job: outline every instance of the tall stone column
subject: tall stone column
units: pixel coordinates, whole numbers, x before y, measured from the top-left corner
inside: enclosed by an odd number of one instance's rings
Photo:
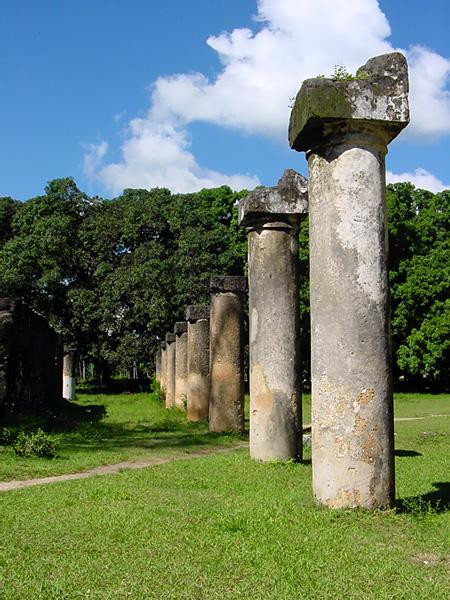
[[[161,392],[164,396],[165,395],[166,377],[166,342],[162,340],[161,345],[161,363],[160,386]]]
[[[188,325],[188,365],[187,388],[187,416],[190,421],[204,421],[208,420],[209,410],[209,305],[189,305],[186,311],[186,318]]]
[[[307,213],[307,180],[289,168],[279,181],[277,187],[255,190],[239,203],[239,223],[247,228],[249,265],[250,375],[250,457],[263,461],[276,460],[301,459],[302,450],[301,437],[301,386],[298,241],[300,218]]]
[[[165,387],[165,401],[166,407],[171,407],[175,405],[175,369],[176,347],[176,337],[174,333],[166,333],[165,339],[166,343],[166,358],[165,356],[166,364]]]
[[[312,439],[313,489],[317,501],[335,508],[346,507],[382,508],[391,505],[394,499],[394,464],[392,386],[391,382],[385,186],[385,156],[388,144],[409,122],[407,63],[399,52],[373,58],[361,67],[352,81],[336,81],[328,79],[312,79],[304,82],[297,96],[291,116],[289,135],[291,147],[299,151],[306,151],[308,159],[310,228],[312,373]]]
[[[74,371],[74,353],[71,351],[69,351],[64,354],[63,359],[63,398],[70,400],[74,400],[76,393],[76,383]]]
[[[156,351],[155,356],[155,377],[156,381],[160,384],[161,380],[161,348],[160,348]]]
[[[211,300],[210,305],[210,388],[209,429],[213,432],[233,431],[242,432],[244,428],[244,360],[243,317],[243,295],[247,290],[247,281],[245,277],[235,276],[220,276],[211,278],[210,283]]]
[[[186,409],[187,391],[187,322],[176,322],[175,324],[174,331],[176,338],[175,380],[175,405],[182,409]]]

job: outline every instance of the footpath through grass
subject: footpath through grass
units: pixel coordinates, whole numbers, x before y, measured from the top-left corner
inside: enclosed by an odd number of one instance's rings
[[[235,435],[220,435],[209,433],[207,423],[188,423],[184,412],[176,408],[168,410],[159,402],[155,394],[136,393],[138,394],[80,394],[76,403],[83,409],[72,415],[67,416],[49,430],[51,437],[57,442],[57,455],[51,459],[33,457],[29,458],[18,457],[11,446],[0,446],[0,481],[41,477],[82,471],[98,466],[136,459],[162,457],[177,453],[188,453],[200,447],[233,444],[240,438]]]
[[[260,464],[250,460],[245,450],[117,474],[8,492],[0,495],[0,598],[11,599],[230,599],[384,599],[448,598],[449,540],[448,417],[434,418],[429,416],[421,420],[396,422],[396,452],[397,508],[389,511],[334,511],[314,506],[311,493],[311,465],[286,463]],[[420,397],[399,398],[397,411],[426,413]],[[449,396],[428,399],[428,414],[449,413]]]

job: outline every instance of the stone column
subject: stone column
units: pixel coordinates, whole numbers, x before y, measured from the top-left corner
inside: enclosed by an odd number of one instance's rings
[[[165,393],[166,369],[166,342],[162,340],[161,345],[161,363],[160,384],[161,392],[164,397]]]
[[[255,190],[239,203],[239,223],[246,226],[248,234],[249,277],[250,363],[250,456],[261,461],[300,459],[302,454],[301,433],[301,388],[298,239],[300,218],[307,213],[307,180],[289,168],[279,181],[277,187]]]
[[[174,332],[176,336],[176,348],[175,371],[175,405],[182,409],[186,409],[187,393],[187,322],[175,322]]]
[[[70,400],[74,400],[76,392],[76,382],[74,374],[74,353],[70,351],[64,354],[63,359],[63,398]]]
[[[190,421],[204,421],[208,420],[209,410],[209,305],[192,305],[187,307],[186,318],[188,325],[188,361],[187,396],[187,416]]]
[[[243,295],[247,289],[247,281],[245,277],[235,276],[220,276],[211,278],[210,283],[211,302],[210,307],[210,388],[209,429],[213,432],[233,431],[242,432],[244,428],[244,350],[243,327]]]
[[[352,81],[317,79],[306,80],[298,93],[291,116],[289,135],[292,148],[307,152],[309,171],[310,254],[311,271],[312,415],[313,490],[317,501],[335,508],[346,507],[382,508],[391,505],[394,500],[394,460],[392,390],[390,366],[389,314],[385,185],[385,157],[388,143],[409,123],[407,63],[402,54],[393,53],[373,58],[361,67]]]
[[[156,351],[155,356],[155,377],[156,381],[160,384],[161,380],[161,348],[160,348]]]
[[[176,337],[174,333],[167,333],[165,337],[166,343],[166,353],[165,360],[166,364],[165,383],[165,399],[166,407],[172,407],[175,403],[175,369],[176,347]]]

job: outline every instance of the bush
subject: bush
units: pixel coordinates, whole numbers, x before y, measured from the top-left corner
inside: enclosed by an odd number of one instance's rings
[[[17,433],[13,430],[11,428],[5,427],[1,427],[0,430],[0,445],[6,446],[9,445],[13,444],[17,437]]]
[[[150,389],[150,393],[152,393],[157,401],[161,406],[165,406],[165,401],[163,393],[160,385],[156,379],[156,377],[153,377],[151,381]]]
[[[52,438],[41,429],[40,428],[34,433],[29,433],[21,432],[16,439],[14,446],[14,450],[17,455],[23,457],[29,457],[34,456],[46,458],[50,458],[55,457],[56,445]]]

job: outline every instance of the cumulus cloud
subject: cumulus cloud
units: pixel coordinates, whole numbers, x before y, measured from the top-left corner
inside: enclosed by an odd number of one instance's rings
[[[106,165],[98,171],[97,176],[109,189],[116,193],[127,187],[149,188],[156,187],[167,187],[175,192],[192,192],[200,189],[228,185],[234,190],[252,189],[261,183],[256,176],[244,175],[227,175],[199,166],[193,155],[189,150],[189,143],[186,131],[175,128],[168,123],[156,124],[144,119],[136,119],[130,122],[130,136],[122,147],[122,162]]]
[[[418,168],[412,173],[408,173],[408,172],[397,174],[387,171],[386,178],[388,183],[410,182],[417,188],[428,190],[434,193],[437,193],[450,188],[450,184],[445,184],[432,174],[423,168]]]
[[[411,124],[404,132],[419,137],[436,137],[450,133],[450,91],[447,87],[450,79],[450,60],[443,57],[432,51],[420,46],[413,46],[406,54],[409,63],[410,77],[411,109]]]
[[[246,28],[240,28],[209,37],[207,43],[218,55],[222,67],[212,80],[200,73],[180,74],[158,78],[153,85],[149,108],[145,118],[131,121],[128,136],[123,145],[121,162],[98,169],[97,175],[113,192],[127,186],[143,185],[147,186],[164,185],[178,191],[190,191],[205,185],[217,185],[227,180],[232,187],[257,182],[256,176],[226,175],[211,171],[198,165],[191,151],[186,128],[193,122],[206,122],[251,134],[261,134],[286,144],[290,99],[295,95],[304,79],[321,74],[330,74],[336,64],[342,64],[353,72],[370,57],[395,50],[389,41],[390,26],[377,0],[361,0],[354,2],[342,0],[257,0],[256,32]],[[450,133],[450,93],[446,87],[450,73],[450,60],[419,45],[404,51],[410,64],[412,122],[404,135],[430,137]]]
[[[340,0],[259,0],[257,18],[262,24],[261,30],[255,34],[248,29],[239,29],[210,37],[206,43],[218,53],[223,69],[212,82],[200,74],[183,74],[159,78],[154,85],[150,118],[158,120],[162,118],[177,119],[184,123],[203,121],[216,123],[252,133],[264,134],[285,141],[289,112],[289,99],[294,96],[305,78],[331,73],[336,63],[344,64],[353,71],[370,56],[390,51],[392,47],[383,39],[390,34],[389,25],[375,0],[352,2]]]
[[[84,144],[85,152],[83,162],[83,171],[88,178],[94,178],[98,169],[101,164],[103,159],[107,152],[108,148],[108,144],[105,140],[97,144],[96,143]]]

